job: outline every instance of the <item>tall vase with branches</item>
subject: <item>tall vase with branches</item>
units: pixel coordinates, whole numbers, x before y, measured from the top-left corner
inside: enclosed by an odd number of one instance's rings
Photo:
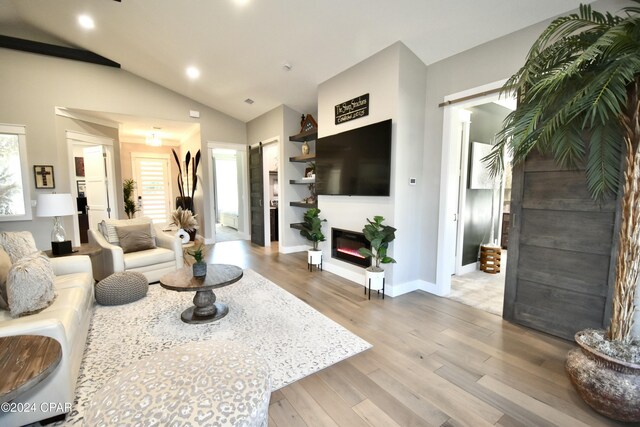
[[[181,161],[174,148],[172,151],[178,170],[177,182],[179,195],[176,207],[180,207],[194,212],[194,205],[193,201],[198,182],[198,177],[197,173],[200,162],[201,154],[200,149],[192,158],[190,151],[187,151],[184,162],[184,176],[183,173]]]
[[[635,345],[632,330],[635,297],[640,269],[640,6],[640,0],[632,0],[636,5],[624,8],[617,14],[596,12],[588,5],[580,5],[579,13],[555,19],[533,45],[523,67],[507,81],[503,91],[517,93],[519,107],[507,117],[491,154],[486,159],[494,175],[500,175],[504,166],[505,150],[510,150],[515,164],[523,161],[533,149],[550,154],[561,166],[570,167],[585,164],[587,187],[595,201],[616,196],[621,186],[621,224],[617,239],[617,253],[611,324],[604,338],[607,343],[602,347],[629,349]],[[640,420],[640,408],[635,400],[635,416],[624,408],[616,408],[605,414],[619,419]],[[638,399],[640,395],[629,394],[613,399],[622,401],[627,398]],[[599,410],[581,393],[587,402]],[[635,391],[640,394],[640,384]]]

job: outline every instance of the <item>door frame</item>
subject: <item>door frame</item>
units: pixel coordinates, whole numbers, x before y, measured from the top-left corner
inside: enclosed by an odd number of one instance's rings
[[[461,258],[456,253],[462,251],[457,239],[462,238],[462,233],[457,233],[460,226],[460,202],[459,198],[461,191],[461,165],[462,153],[457,149],[460,123],[457,112],[463,109],[497,100],[500,94],[495,91],[503,86],[507,79],[504,79],[474,88],[444,96],[444,102],[449,104],[444,106],[443,117],[443,125],[440,190],[438,232],[436,270],[436,285],[435,294],[442,296],[449,295],[451,288],[451,275],[459,270],[457,266],[461,263]],[[458,103],[454,101],[469,97],[473,98]]]
[[[214,244],[216,240],[215,226],[217,223],[216,211],[213,207],[213,201],[215,197],[215,177],[213,163],[213,155],[212,150],[216,148],[231,149],[235,150],[241,159],[241,170],[238,170],[238,175],[243,175],[243,188],[239,188],[238,195],[243,202],[242,213],[242,232],[240,232],[242,240],[250,240],[249,223],[250,210],[249,205],[249,185],[248,181],[249,173],[248,167],[247,148],[247,144],[216,141],[207,141],[207,155],[208,175],[211,181],[208,186],[208,198],[212,201],[209,216],[212,226],[212,238],[205,238],[205,244]]]
[[[115,176],[116,172],[114,158],[114,140],[110,138],[106,137],[82,133],[77,131],[65,130],[65,138],[67,143],[68,163],[68,170],[70,187],[70,191],[74,199],[78,197],[77,188],[75,184],[76,178],[73,151],[74,146],[90,146],[101,145],[106,153],[107,169],[108,173],[107,175],[108,195],[110,201],[110,208],[114,218],[119,218],[119,204],[118,199],[115,195]],[[80,245],[79,223],[77,214],[72,216],[73,228],[73,238],[72,243],[75,247]]]

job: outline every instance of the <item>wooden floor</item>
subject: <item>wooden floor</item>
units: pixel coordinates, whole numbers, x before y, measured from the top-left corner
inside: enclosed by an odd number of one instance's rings
[[[394,298],[366,300],[362,287],[328,272],[307,272],[305,253],[285,255],[277,253],[277,248],[261,248],[244,241],[218,243],[208,253],[210,262],[226,262],[253,269],[372,344],[373,348],[274,392],[271,397],[269,416],[270,426],[520,426],[592,426],[621,425],[600,416],[583,403],[572,387],[564,371],[564,362],[571,343],[509,323],[496,316],[445,298],[418,291]]]

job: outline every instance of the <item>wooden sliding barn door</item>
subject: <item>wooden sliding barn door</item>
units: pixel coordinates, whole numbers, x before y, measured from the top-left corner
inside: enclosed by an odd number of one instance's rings
[[[261,246],[265,246],[264,213],[264,198],[263,175],[263,164],[262,143],[255,147],[250,147],[249,152],[250,191],[251,225],[251,242]]]
[[[570,340],[579,329],[604,327],[610,317],[610,300],[615,266],[612,259],[616,214],[616,204],[614,200],[599,204],[591,199],[586,187],[584,170],[562,170],[554,162],[534,153],[522,164],[514,168],[512,194],[511,219],[503,317],[508,320]]]

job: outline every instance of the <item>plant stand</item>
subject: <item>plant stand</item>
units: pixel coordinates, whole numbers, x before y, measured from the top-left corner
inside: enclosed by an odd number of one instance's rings
[[[308,250],[308,268],[309,272],[313,272],[313,266],[315,265],[319,271],[323,271],[322,264],[323,259],[321,250],[313,251],[315,250]]]
[[[382,290],[382,299],[386,298],[385,297],[385,282],[384,271],[374,272],[365,269],[365,281],[366,279],[364,290],[365,296],[367,293],[367,287],[369,292],[369,301],[371,298],[371,292],[372,288],[378,292],[378,296],[380,294],[380,290]]]

